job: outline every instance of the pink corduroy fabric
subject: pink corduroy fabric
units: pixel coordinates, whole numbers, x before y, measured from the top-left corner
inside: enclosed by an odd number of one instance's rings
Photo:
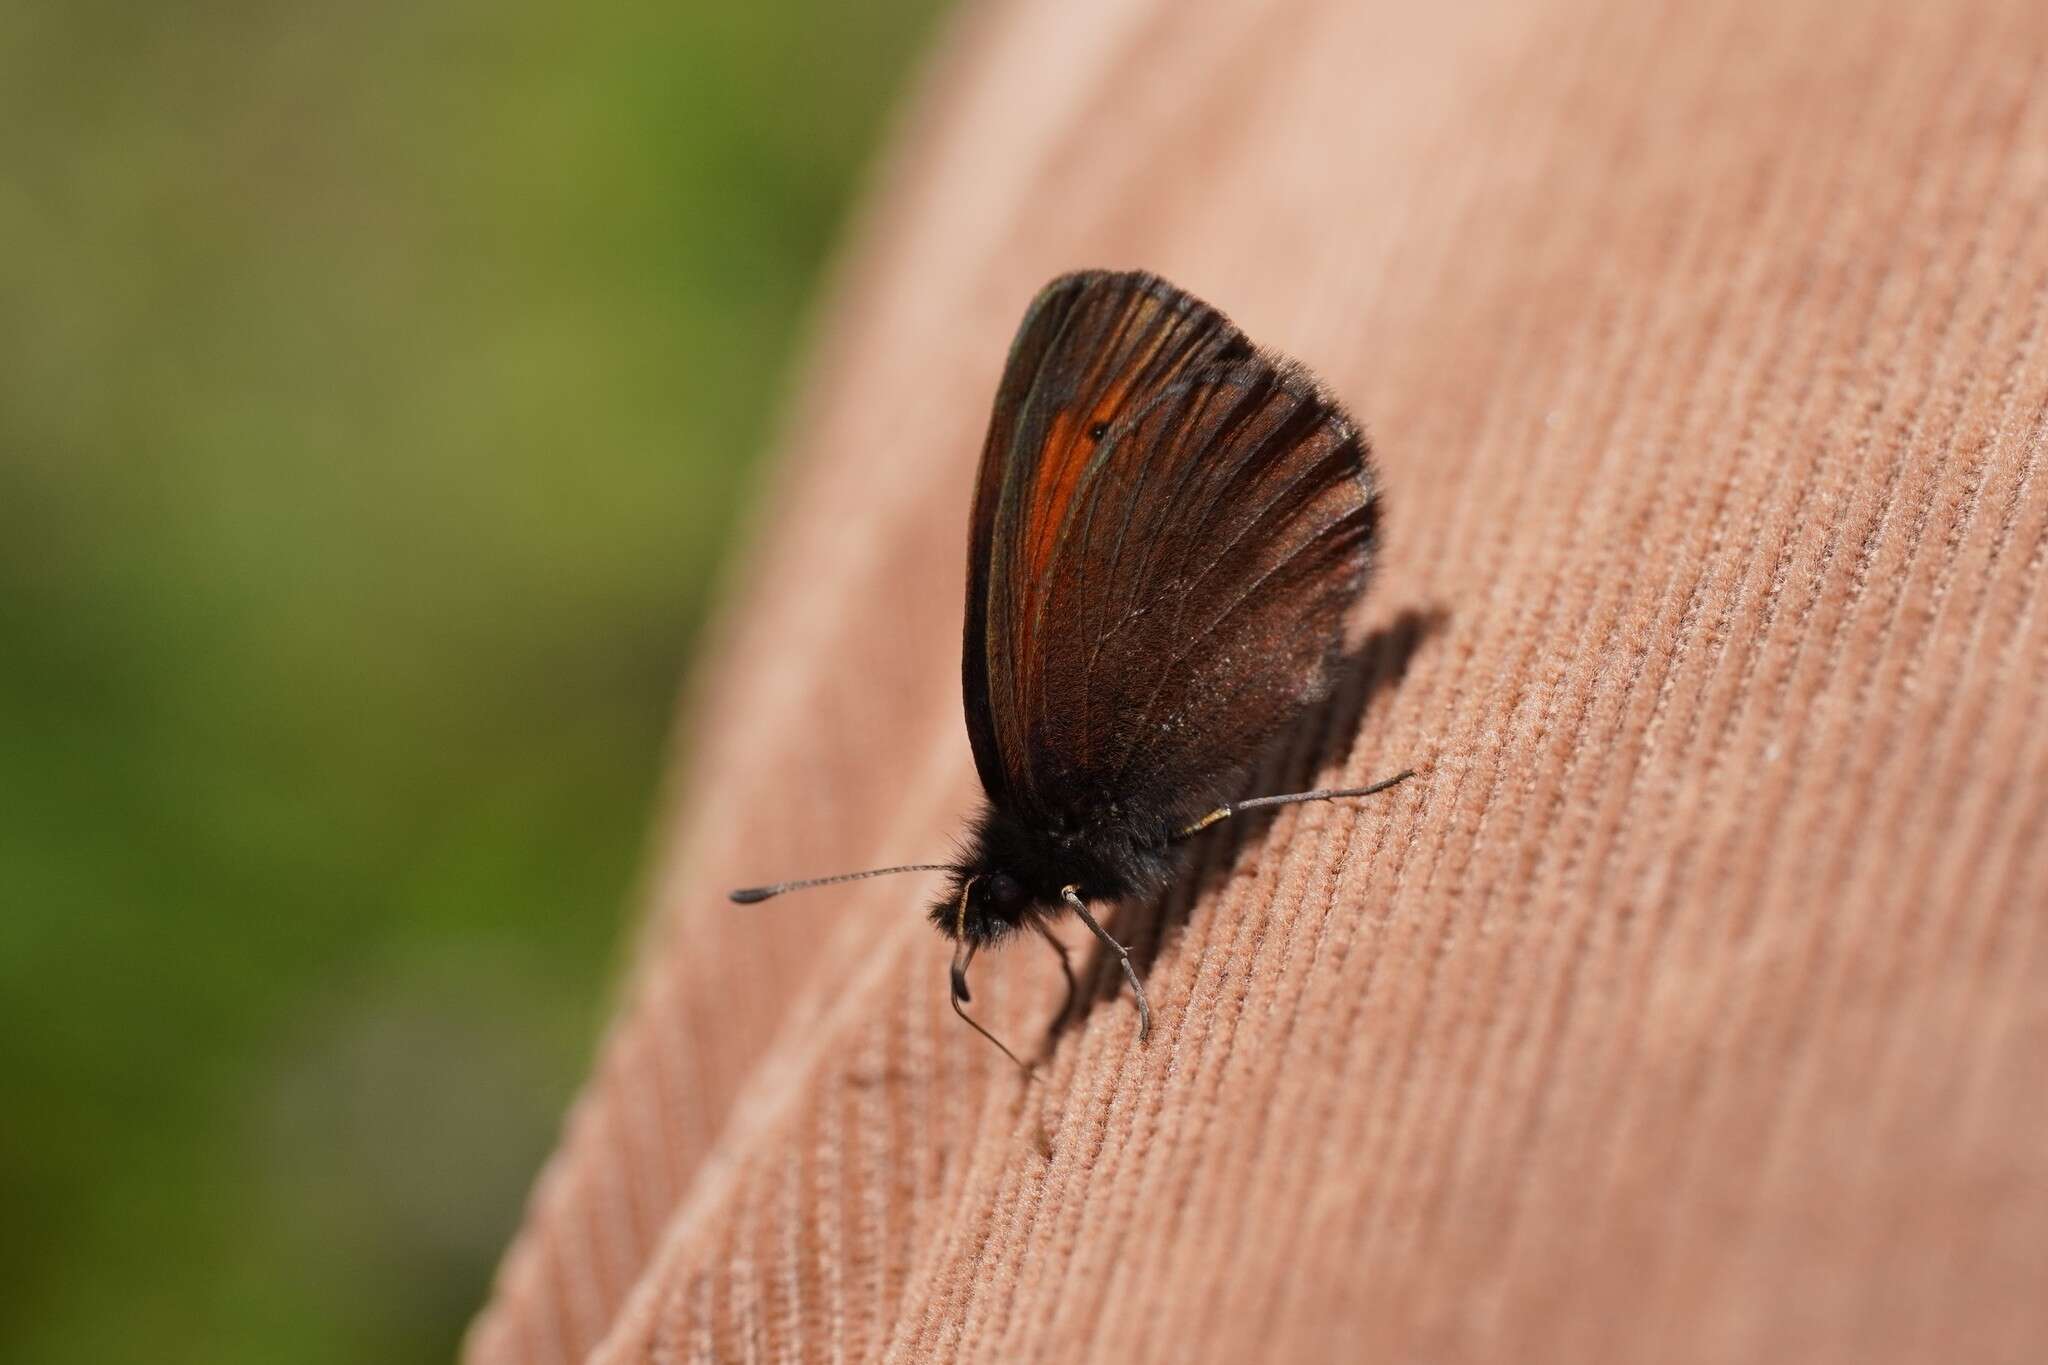
[[[471,1365],[694,1360],[1245,1361],[2039,1361],[2048,1351],[2048,675],[2048,9],[2037,3],[1299,3],[1246,7],[1010,2],[969,11],[935,60],[842,270],[771,499],[684,722],[688,743],[626,998],[466,1346]],[[1158,1017],[1149,1043],[1110,982],[1027,1085],[945,1008],[945,948],[919,916],[928,883],[876,880],[742,911],[726,887],[945,854],[976,792],[957,691],[965,515],[989,400],[1020,310],[1045,278],[1084,264],[1157,269],[1320,372],[1372,429],[1388,499],[1386,559],[1362,612],[1366,667],[1263,777],[1272,785],[1422,774],[1374,801],[1291,809],[1204,842],[1195,875],[1162,908],[1125,907]],[[982,1016],[1028,1046],[1061,996],[1056,965],[1028,942],[976,964]]]

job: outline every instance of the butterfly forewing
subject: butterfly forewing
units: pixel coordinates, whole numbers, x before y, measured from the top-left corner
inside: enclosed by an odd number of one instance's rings
[[[1083,828],[1117,806],[1146,809],[1168,827],[1199,814],[1226,794],[1272,738],[1326,690],[1345,615],[1363,583],[1374,541],[1376,507],[1362,437],[1302,372],[1256,355],[1220,315],[1149,276],[1095,276],[1064,279],[1047,291],[1021,331],[980,473],[970,574],[965,670],[970,731],[990,799],[1023,814]],[[1067,289],[1056,327],[1046,303]]]
[[[968,726],[980,775],[992,800],[1024,809],[1039,808],[1030,754],[1039,684],[1038,660],[1059,645],[1043,636],[1042,591],[1061,535],[1077,508],[1087,473],[1110,432],[1192,369],[1251,352],[1242,335],[1215,310],[1148,274],[1089,272],[1061,277],[1040,293],[1022,323],[999,387],[981,465],[972,518],[963,674]]]

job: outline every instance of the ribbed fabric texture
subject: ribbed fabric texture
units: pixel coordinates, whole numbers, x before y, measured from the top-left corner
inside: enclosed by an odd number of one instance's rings
[[[473,1365],[661,1361],[2042,1361],[2048,1351],[2048,821],[2048,6],[2012,3],[1301,3],[1236,9],[1128,0],[976,9],[957,25],[910,117],[843,274],[765,515],[686,721],[687,754],[626,999],[466,1349]],[[1272,785],[1422,774],[1373,801],[1289,809],[1216,836],[1162,913],[1126,908],[1158,1019],[1146,1045],[1112,981],[1027,1085],[946,1010],[944,948],[918,914],[930,879],[882,879],[739,910],[728,886],[944,855],[976,792],[957,688],[967,498],[991,394],[1024,302],[1053,273],[1084,264],[1157,269],[1319,371],[1372,429],[1387,494],[1387,554],[1360,621],[1374,642],[1348,691],[1265,775]],[[1061,996],[1051,955],[1026,941],[976,963],[981,1017],[1028,1049]]]

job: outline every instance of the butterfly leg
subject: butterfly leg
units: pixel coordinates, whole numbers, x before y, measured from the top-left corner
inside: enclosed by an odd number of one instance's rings
[[[1034,928],[1053,950],[1058,958],[1067,988],[1066,998],[1062,1009],[1055,1017],[1051,1031],[1056,1034],[1065,1023],[1072,1018],[1078,994],[1078,983],[1072,967],[1070,953],[1067,947],[1050,929],[1042,919],[1033,917],[1030,922]]]
[[[959,1018],[996,1047],[1029,1078],[1032,1074],[1031,1069],[991,1032],[964,1011],[961,1004],[972,999],[966,981],[966,973],[975,952],[975,944],[963,938],[958,945],[951,969],[951,986],[949,997],[952,1009]]]
[[[1176,833],[1175,840],[1183,840],[1237,814],[1260,808],[1344,798],[1369,796],[1390,788],[1413,776],[1415,771],[1410,769],[1364,787],[1329,789],[1262,797],[1223,804]]]
[[[1071,884],[1062,888],[1062,897],[1103,945],[1117,956],[1127,979],[1132,988],[1140,1019],[1139,1040],[1144,1041],[1149,1034],[1150,1022],[1149,1004],[1142,985],[1131,962],[1128,950],[1108,933],[1090,913],[1078,893],[1078,886]]]

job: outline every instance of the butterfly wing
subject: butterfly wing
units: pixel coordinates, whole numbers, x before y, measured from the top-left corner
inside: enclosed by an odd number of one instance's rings
[[[1027,314],[999,395],[976,497],[963,674],[977,764],[992,802],[1032,819],[1082,828],[1135,806],[1180,823],[1209,809],[1301,709],[1326,693],[1344,616],[1363,584],[1375,539],[1377,509],[1363,437],[1301,370],[1258,354],[1220,314],[1150,275],[1090,275],[1056,281]]]
[[[1108,427],[1130,420],[1178,378],[1199,365],[1251,353],[1242,335],[1219,313],[1155,277],[1141,273],[1081,272],[1058,278],[1038,294],[1019,328],[995,400],[972,508],[963,658],[963,687],[968,728],[980,779],[994,804],[1025,813],[1039,810],[1032,753],[1046,738],[1035,732],[1042,709],[1040,632],[1046,622],[1042,592],[1058,538],[1076,504],[1082,481]]]

